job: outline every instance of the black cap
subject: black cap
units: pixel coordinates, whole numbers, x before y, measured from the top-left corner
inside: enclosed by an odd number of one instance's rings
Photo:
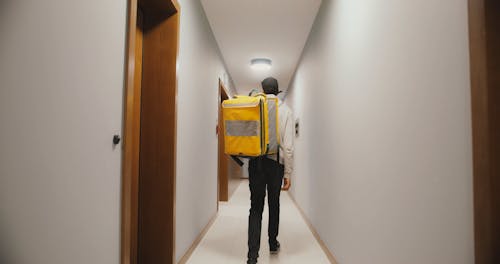
[[[282,91],[279,91],[278,86],[278,82],[275,78],[271,77],[267,77],[269,78],[264,79],[261,84],[263,89],[264,93],[277,95]]]

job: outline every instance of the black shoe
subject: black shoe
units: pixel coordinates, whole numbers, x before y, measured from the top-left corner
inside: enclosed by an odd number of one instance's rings
[[[277,254],[280,250],[280,244],[278,241],[275,247],[270,246],[270,253],[273,254]]]
[[[247,260],[247,264],[257,264],[257,259],[253,258],[250,258]]]

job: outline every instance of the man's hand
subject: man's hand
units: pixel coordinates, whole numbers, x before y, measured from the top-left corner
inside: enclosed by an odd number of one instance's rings
[[[283,190],[285,191],[289,190],[289,189],[291,185],[290,179],[288,178],[284,178],[284,183],[282,189]]]

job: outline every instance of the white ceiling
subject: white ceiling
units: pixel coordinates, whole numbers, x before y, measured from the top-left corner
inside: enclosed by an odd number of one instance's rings
[[[272,76],[278,79],[280,90],[286,91],[297,64],[310,31],[321,2],[321,0],[201,0],[212,29],[238,93],[244,94],[255,88],[261,88],[260,83],[264,78]],[[269,58],[273,61],[271,70],[265,71],[257,71],[250,68],[250,60],[259,57]]]

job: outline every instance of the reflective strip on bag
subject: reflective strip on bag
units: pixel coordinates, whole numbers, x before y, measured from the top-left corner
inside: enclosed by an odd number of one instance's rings
[[[268,105],[268,117],[269,127],[268,131],[269,135],[269,149],[270,153],[276,153],[279,143],[278,144],[277,123],[277,108],[278,106],[276,100],[271,99],[267,101]]]
[[[223,108],[233,108],[250,107],[255,107],[260,103],[258,102],[249,102],[247,103],[231,103],[223,104]]]
[[[242,121],[230,120],[226,120],[225,123],[226,136],[258,136],[260,131],[260,125],[258,121]]]

